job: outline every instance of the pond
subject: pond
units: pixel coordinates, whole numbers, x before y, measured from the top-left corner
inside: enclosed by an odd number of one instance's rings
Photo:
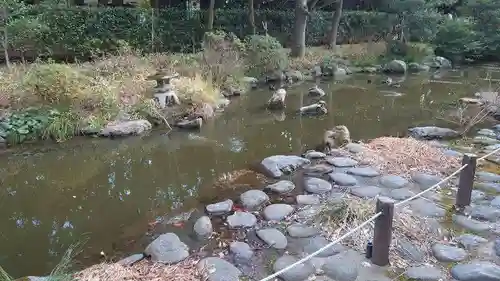
[[[477,67],[430,74],[408,75],[398,88],[380,84],[383,76],[354,75],[340,81],[323,81],[320,86],[328,93],[325,99],[330,114],[320,117],[299,117],[293,112],[303,104],[311,103],[306,90],[313,85],[308,82],[288,89],[287,110],[283,113],[271,113],[261,109],[271,94],[267,88],[254,91],[234,100],[222,115],[205,125],[200,132],[172,132],[168,135],[158,130],[148,136],[123,139],[77,139],[67,143],[19,148],[18,152],[1,155],[0,168],[0,265],[13,276],[48,274],[71,243],[86,240],[84,250],[78,257],[78,261],[86,265],[99,261],[101,251],[109,257],[143,250],[142,239],[148,230],[148,223],[162,216],[170,216],[196,208],[203,211],[204,205],[233,196],[234,190],[215,190],[211,185],[221,174],[248,167],[268,156],[278,154],[298,154],[319,143],[324,130],[339,124],[347,125],[354,140],[364,140],[384,135],[404,135],[409,127],[419,125],[451,125],[442,119],[441,109],[448,107],[460,97],[492,87],[491,81],[482,78],[500,79],[500,72],[494,68]],[[421,106],[422,94],[426,94],[425,106]]]

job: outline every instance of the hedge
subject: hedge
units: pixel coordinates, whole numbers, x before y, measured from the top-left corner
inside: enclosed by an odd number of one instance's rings
[[[96,8],[82,7],[58,8],[42,6],[30,6],[25,14],[9,21],[13,30],[20,30],[19,24],[30,18],[38,28],[24,28],[38,33],[25,35],[21,38],[16,38],[18,31],[11,35],[11,46],[18,50],[30,50],[38,54],[57,54],[88,55],[92,53],[105,53],[113,51],[122,40],[138,49],[149,51],[152,45],[151,26],[151,10],[135,8]],[[206,12],[200,11],[190,15],[186,10],[174,9],[155,10],[154,23],[154,51],[179,51],[184,52],[198,49],[205,29]],[[398,20],[395,14],[357,11],[348,11],[343,14],[339,31],[341,43],[366,41],[388,33]],[[256,19],[258,33],[264,33],[261,22],[267,22],[269,34],[279,39],[285,47],[289,44],[293,29],[294,11],[256,10]],[[242,38],[249,34],[248,15],[246,10],[216,10],[214,26],[227,32],[232,32]],[[408,20],[412,39],[420,41],[430,40],[437,31],[441,18],[438,14],[412,14]],[[320,45],[330,27],[331,12],[316,12],[308,22],[307,45]]]

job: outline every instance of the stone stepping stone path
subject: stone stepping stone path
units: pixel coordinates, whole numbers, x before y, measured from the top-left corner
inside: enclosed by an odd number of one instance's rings
[[[263,215],[266,220],[273,221],[280,221],[282,220],[289,215],[294,211],[294,209],[291,205],[285,204],[273,204],[266,207],[263,212]]]
[[[328,192],[332,190],[332,184],[327,181],[319,178],[315,178],[309,177],[311,178],[305,178],[304,182],[305,188],[305,190],[311,193],[316,194],[323,194]]]
[[[382,176],[380,179],[380,184],[384,187],[392,189],[396,189],[401,188],[407,185],[409,182],[405,179],[399,176],[393,175],[385,175],[387,176]]]
[[[329,157],[331,158],[327,158],[326,160],[329,164],[334,166],[343,168],[344,167],[353,167],[357,165],[358,165],[358,161],[355,160],[351,158],[345,157]]]
[[[262,206],[263,205],[269,201],[269,197],[267,194],[260,190],[250,190],[245,192],[240,195],[240,199],[244,208],[251,210],[255,209]]]
[[[351,168],[347,170],[347,173],[353,175],[364,177],[376,177],[380,175],[380,174],[378,171],[373,168],[369,167],[358,167],[354,168]]]
[[[358,184],[358,182],[356,178],[347,174],[343,173],[331,173],[329,174],[330,180],[331,180],[335,183],[341,186],[354,186]]]
[[[276,229],[272,228],[267,228],[269,229],[262,229],[257,231],[256,233],[258,237],[264,241],[267,245],[276,249],[285,249],[287,245],[287,239],[283,233]]]

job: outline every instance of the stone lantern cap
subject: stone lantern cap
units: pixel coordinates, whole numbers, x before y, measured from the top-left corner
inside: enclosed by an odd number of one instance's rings
[[[175,73],[171,74],[166,74],[165,72],[161,71],[160,71],[155,74],[147,77],[148,80],[153,80],[165,82],[169,82],[169,80],[175,78],[179,77],[179,74]]]

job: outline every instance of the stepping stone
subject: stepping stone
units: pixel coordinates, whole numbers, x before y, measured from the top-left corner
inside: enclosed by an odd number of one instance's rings
[[[320,194],[326,193],[332,190],[332,185],[328,181],[318,178],[309,177],[304,179],[305,190],[311,193]]]
[[[326,157],[326,154],[322,152],[316,151],[307,151],[304,156],[305,158],[310,159],[321,159]]]
[[[473,261],[466,264],[459,264],[452,267],[451,272],[451,276],[458,281],[500,281],[500,267],[490,262],[484,261]]]
[[[267,186],[270,190],[274,191],[274,192],[282,194],[283,193],[287,193],[295,189],[295,185],[293,182],[286,180],[282,180],[278,182]]]
[[[481,129],[476,133],[479,135],[485,136],[491,138],[496,138],[496,134],[494,130],[490,129]]]
[[[284,218],[292,213],[294,209],[293,207],[287,204],[273,204],[266,207],[263,212],[264,217],[266,220],[275,221],[280,221],[284,219]]]
[[[248,190],[240,195],[240,199],[244,208],[251,210],[253,210],[268,202],[269,201],[269,197],[267,194],[260,190]]]
[[[359,272],[358,270],[360,262],[361,261],[357,260],[350,255],[345,253],[342,253],[331,257],[326,260],[322,268],[326,276],[334,280],[339,281],[354,281],[357,279]]]
[[[438,261],[443,262],[458,262],[463,260],[467,258],[467,253],[464,249],[452,246],[437,243],[432,246],[432,252],[434,256]]]
[[[427,189],[432,186],[438,183],[442,180],[442,178],[438,176],[421,173],[418,173],[412,176],[412,180],[416,182],[423,190]]]
[[[423,216],[427,217],[431,217],[440,218],[445,216],[446,212],[446,210],[440,207],[439,207],[434,203],[421,198],[415,200],[410,202],[410,205],[413,210]]]
[[[325,160],[328,162],[328,163],[336,167],[352,167],[358,165],[358,161],[348,157],[330,157]]]
[[[418,248],[414,246],[412,242],[406,239],[402,239],[397,241],[396,247],[396,251],[406,260],[410,262],[421,262],[425,259],[426,253],[424,253]]]
[[[299,238],[289,241],[289,249],[291,252],[298,253],[303,254],[301,253],[309,254],[313,253],[330,243],[325,237],[321,236],[313,236],[306,238]],[[318,254],[316,257],[329,257],[345,251],[347,249],[342,245],[336,244],[331,247]]]
[[[500,193],[500,183],[488,182],[479,182],[474,184],[474,187],[480,189],[487,191],[487,192]]]
[[[320,164],[308,165],[303,168],[304,172],[305,175],[316,176],[320,177],[326,174],[333,172],[334,168],[330,165],[321,163]]]
[[[182,242],[176,234],[172,233],[166,233],[161,235],[152,242],[147,246],[144,252],[146,255],[151,257],[151,261],[166,264],[170,264],[177,263],[185,259],[189,256],[189,248],[186,244]]]
[[[496,255],[499,256],[500,256],[500,239],[496,239],[494,242],[493,249],[494,250]]]
[[[358,153],[362,152],[364,150],[364,146],[360,144],[354,143],[350,143],[345,146],[345,147],[349,152],[357,154]]]
[[[491,227],[490,228],[490,224],[483,222],[478,221],[461,215],[453,215],[452,217],[452,221],[459,226],[471,231],[476,232],[482,232],[489,231]]]
[[[497,144],[500,142],[496,139],[483,136],[475,136],[472,141],[474,144],[489,145]]]
[[[489,152],[492,151],[496,150],[496,149],[500,148],[500,144],[492,144],[494,145],[489,145],[485,147],[484,146],[484,150]]]
[[[401,188],[408,184],[408,181],[405,179],[399,176],[395,175],[385,175],[387,176],[382,176],[379,181],[382,186],[387,188],[396,189]]]
[[[500,182],[500,175],[494,173],[481,171],[477,171],[475,175],[479,181],[492,182]]]
[[[309,206],[298,212],[297,211],[296,218],[299,220],[308,220],[313,218],[318,215],[321,211],[321,207],[318,205],[309,205]]]
[[[319,205],[320,203],[320,197],[317,195],[312,194],[310,195],[297,195],[296,199],[296,203],[299,205]]]
[[[473,189],[471,193],[471,201],[474,202],[482,200],[486,198],[486,194],[483,192],[479,190]],[[500,199],[498,200],[499,204],[500,204]]]
[[[496,196],[491,202],[491,204],[493,207],[500,208],[500,196]]]
[[[209,214],[214,215],[222,215],[228,213],[232,210],[233,205],[233,201],[231,199],[227,199],[227,200],[220,202],[212,204],[210,204],[206,206],[206,210]]]
[[[380,175],[380,173],[376,170],[374,168],[368,167],[354,167],[356,168],[351,168],[347,170],[347,173],[353,175],[365,177],[375,177]]]
[[[207,216],[201,216],[195,223],[193,229],[195,233],[196,233],[198,237],[205,237],[205,238],[211,235],[213,231],[213,227],[210,218]]]
[[[230,228],[249,228],[254,226],[257,222],[257,218],[252,214],[248,212],[235,211],[234,214],[227,217],[227,222]]]
[[[298,224],[293,224],[287,227],[287,232],[290,237],[297,238],[305,238],[315,236],[319,234],[320,233],[319,229],[315,227],[297,223]]]
[[[302,263],[279,275],[279,277],[285,281],[302,281],[307,280],[310,276],[314,274],[315,270],[313,266],[312,266],[310,262],[306,261],[306,262]],[[284,255],[277,259],[273,266],[273,269],[275,273],[297,262],[299,259],[289,255]]]
[[[350,189],[350,193],[358,197],[363,198],[373,198],[380,194],[382,190],[382,189],[376,186],[365,186],[363,187],[354,187]]]
[[[392,189],[385,193],[387,196],[392,198],[396,200],[404,200],[413,196],[414,194],[410,189],[406,188],[400,188],[398,189]]]
[[[287,245],[287,239],[283,233],[282,233],[278,230],[274,228],[269,228],[267,229],[263,229],[259,230],[256,232],[257,236],[261,239],[269,246],[276,249],[285,249]]]
[[[436,281],[443,280],[443,275],[441,271],[433,266],[429,265],[425,265],[423,266],[413,266],[407,269],[405,273],[405,275],[408,280],[423,281]]]
[[[358,182],[357,181],[354,177],[344,173],[330,173],[329,176],[332,181],[341,186],[352,186],[357,185]]]
[[[463,234],[456,238],[456,239],[460,245],[464,247],[467,250],[471,250],[475,249],[480,245],[484,243],[488,242],[488,240],[482,237],[472,234]]]
[[[246,243],[237,241],[235,241],[230,244],[230,251],[235,257],[236,258],[242,260],[250,260],[253,255],[253,251],[250,246]]]
[[[474,219],[482,220],[486,220],[494,222],[498,220],[500,217],[500,209],[491,206],[479,205],[473,205],[475,206],[470,206],[466,207],[465,211],[468,215]]]
[[[233,265],[227,261],[220,258],[214,257],[203,258],[197,265],[198,272],[203,272],[207,281],[239,281],[242,274],[240,270]]]
[[[278,178],[286,174],[290,174],[297,169],[307,164],[310,164],[310,160],[302,157],[290,155],[277,155],[268,157],[261,161],[261,164],[266,171],[274,178]]]

